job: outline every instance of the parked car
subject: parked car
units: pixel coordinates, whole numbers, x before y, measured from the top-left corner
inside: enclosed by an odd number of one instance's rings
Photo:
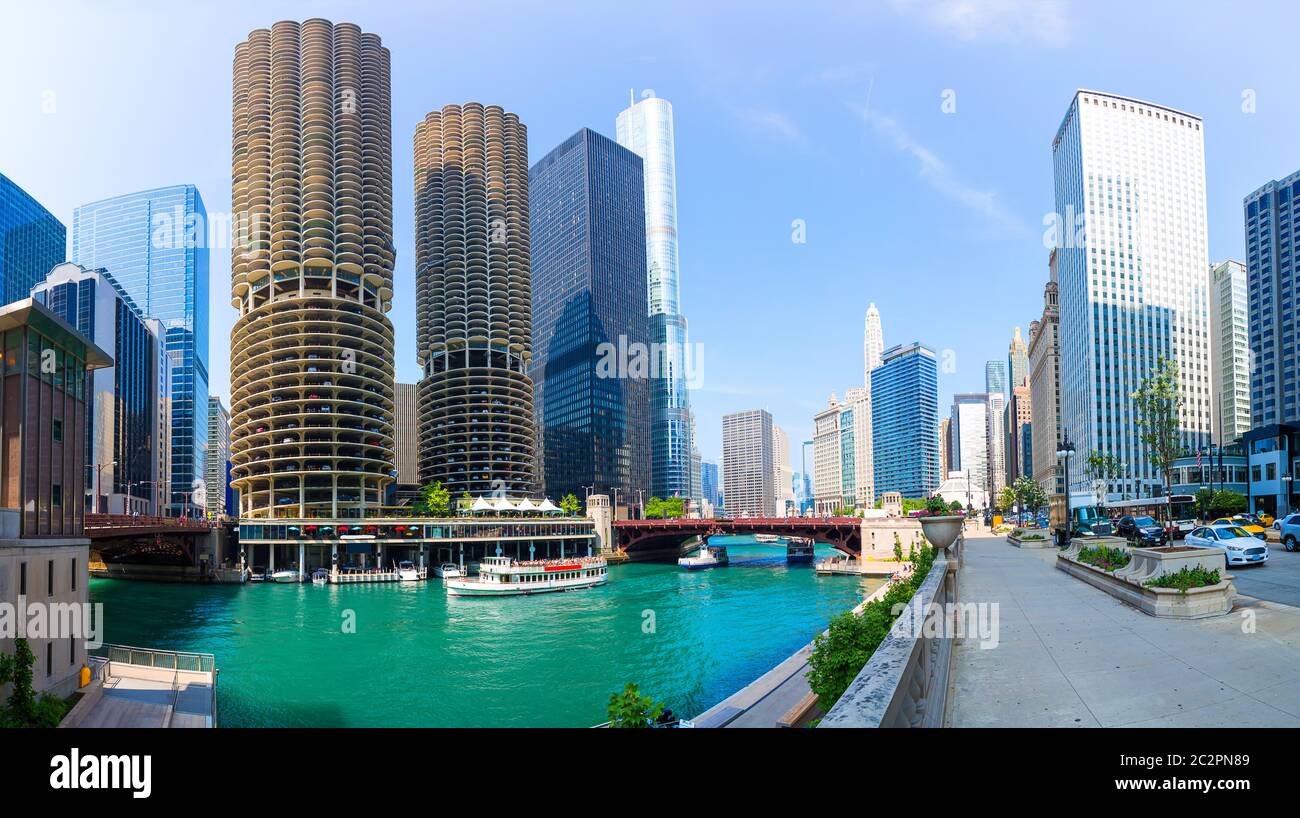
[[[1283,547],[1288,551],[1294,551],[1300,548],[1300,513],[1288,515],[1279,522],[1279,534]]]
[[[1300,520],[1300,513],[1292,513],[1280,518],[1274,519],[1271,524],[1271,528],[1276,531],[1280,531],[1284,522],[1291,521]]]
[[[1243,515],[1236,515],[1230,518],[1219,518],[1209,523],[1210,527],[1227,526],[1240,527],[1260,539],[1265,539],[1265,528],[1252,521]]]
[[[1161,546],[1166,544],[1168,537],[1168,532],[1150,517],[1136,517],[1129,515],[1121,516],[1115,530],[1119,536],[1123,536],[1131,542],[1137,542],[1146,547]]]
[[[1260,543],[1259,539],[1240,526],[1221,525],[1198,527],[1188,534],[1185,540],[1187,545],[1217,548],[1225,552],[1227,565],[1246,565],[1267,563],[1269,555],[1267,547]]]
[[[1266,512],[1258,512],[1252,514],[1246,515],[1252,518],[1258,523],[1266,528],[1272,525],[1275,519],[1273,516]]]

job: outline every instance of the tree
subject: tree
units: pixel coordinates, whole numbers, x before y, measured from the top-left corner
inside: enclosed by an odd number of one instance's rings
[[[34,714],[35,700],[33,688],[33,666],[35,658],[26,639],[20,637],[15,640],[14,654],[12,656],[0,653],[0,686],[11,683],[12,687],[8,701],[8,716],[20,723],[27,723]]]
[[[685,498],[677,497],[663,499],[662,504],[663,517],[671,519],[676,519],[684,517],[685,513]]]
[[[654,702],[650,697],[641,695],[636,684],[629,682],[622,693],[611,694],[608,706],[609,727],[614,728],[651,728],[663,713],[665,705],[661,702]]]
[[[663,499],[656,496],[652,496],[645,505],[644,512],[647,519],[663,518],[664,512]]]
[[[1146,449],[1149,461],[1154,469],[1163,475],[1166,497],[1171,493],[1172,481],[1171,469],[1173,461],[1181,455],[1180,417],[1184,399],[1179,388],[1177,365],[1161,356],[1155,367],[1132,395],[1136,419],[1141,430],[1140,438]]]
[[[1016,495],[1018,506],[1035,514],[1047,503],[1047,497],[1045,493],[1036,481],[1025,475],[1017,478],[1012,487]]]
[[[468,511],[472,508],[473,498],[467,489],[463,493],[460,499],[460,506],[463,511]]]
[[[580,503],[574,494],[570,492],[561,499],[559,506],[565,513],[571,516],[576,515],[579,511],[581,507]]]
[[[422,515],[434,517],[447,517],[450,512],[450,492],[443,487],[440,481],[435,481],[422,487],[420,491],[420,497],[416,504],[417,511]]]
[[[960,501],[954,500],[949,505],[949,510],[955,514],[959,514],[963,512],[964,508]]]
[[[1124,465],[1114,453],[1102,452],[1094,449],[1087,457],[1085,461],[1085,474],[1091,481],[1106,483],[1121,478],[1125,473]],[[1096,491],[1097,506],[1104,505],[1105,497],[1105,488]]]
[[[999,491],[995,500],[995,507],[1000,513],[1005,513],[1014,507],[1016,500],[1016,494],[1014,488],[1010,486],[1004,486]]]

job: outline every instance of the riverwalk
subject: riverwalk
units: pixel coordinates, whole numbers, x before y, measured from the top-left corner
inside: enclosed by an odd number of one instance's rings
[[[1076,727],[1159,726],[1204,727],[1300,726],[1300,608],[1239,594],[1231,614],[1202,620],[1180,621],[1151,617],[1056,569],[1056,548],[1024,549],[1008,544],[1003,536],[967,536],[959,599],[965,603],[998,602],[999,629],[996,647],[981,648],[979,638],[959,639],[954,651],[948,706],[949,727]],[[1274,560],[1300,560],[1300,555],[1272,548]],[[1272,565],[1232,572],[1272,571]]]

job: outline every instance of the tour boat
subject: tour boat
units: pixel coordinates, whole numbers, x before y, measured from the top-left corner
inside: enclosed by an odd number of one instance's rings
[[[688,570],[698,570],[729,565],[729,560],[726,548],[722,546],[706,546],[701,547],[698,553],[690,556],[683,557],[678,560],[678,565]]]
[[[756,542],[764,544],[778,544],[784,541],[784,538],[777,535],[765,534],[756,534],[752,536]]]
[[[398,581],[403,582],[407,582],[418,581],[424,578],[411,560],[404,560],[399,563],[397,571]]]
[[[303,581],[303,575],[297,569],[282,569],[274,571],[270,576],[270,580],[277,583],[299,583]]]
[[[787,547],[787,562],[792,563],[809,563],[814,560],[815,550],[814,540],[805,538],[791,538]]]
[[[462,576],[459,566],[455,563],[451,562],[445,562],[435,568],[435,575],[440,578],[454,578]]]
[[[490,596],[523,595],[586,588],[605,584],[607,580],[607,566],[605,558],[596,556],[541,560],[518,561],[508,557],[485,557],[480,564],[477,576],[448,578],[445,584],[449,595],[462,596]]]

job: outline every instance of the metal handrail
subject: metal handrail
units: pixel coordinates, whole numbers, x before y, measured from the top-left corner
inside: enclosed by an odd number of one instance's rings
[[[189,651],[176,651],[106,643],[93,650],[93,654],[126,665],[201,672],[215,672],[215,654]]]

